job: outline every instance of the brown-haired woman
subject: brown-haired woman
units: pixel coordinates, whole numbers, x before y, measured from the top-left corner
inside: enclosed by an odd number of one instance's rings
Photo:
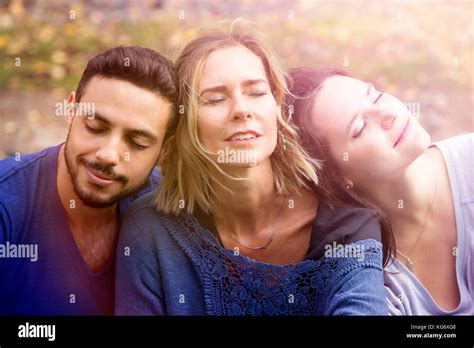
[[[288,108],[292,111],[307,150],[314,157],[323,160],[323,168],[320,172],[321,186],[327,189],[335,201],[348,202],[371,208],[377,212],[382,222],[385,265],[384,274],[390,313],[419,315],[474,314],[474,272],[472,256],[474,249],[474,198],[473,155],[474,133],[465,134],[432,144],[430,136],[410,111],[407,106],[394,96],[376,90],[373,85],[349,76],[343,71],[330,67],[300,68],[290,70],[291,92],[287,99]]]

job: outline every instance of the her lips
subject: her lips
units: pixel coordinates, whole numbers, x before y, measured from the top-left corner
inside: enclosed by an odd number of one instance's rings
[[[408,127],[410,122],[410,120],[408,117],[407,122],[399,136],[397,140],[393,146],[394,147],[396,147],[404,138],[407,132]]]
[[[260,136],[259,134],[253,131],[249,131],[247,132],[239,132],[235,133],[226,140],[229,141],[238,141],[245,140],[254,139]]]
[[[229,139],[232,140],[243,140],[256,138],[257,137],[253,134],[240,134],[233,136]]]

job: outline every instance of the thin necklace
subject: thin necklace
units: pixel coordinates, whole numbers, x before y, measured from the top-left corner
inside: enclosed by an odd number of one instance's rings
[[[283,195],[283,200],[278,216],[278,220],[275,229],[274,227],[271,235],[269,239],[264,245],[260,246],[248,246],[238,241],[230,232],[229,235],[233,241],[246,248],[246,249],[259,251],[267,249],[272,242],[273,242],[276,232],[279,228],[280,226],[283,209],[285,205],[286,195]]]
[[[430,208],[424,222],[417,239],[407,256],[404,254],[397,249],[396,250],[397,253],[401,256],[406,259],[406,265],[411,272],[414,272],[415,266],[414,262],[412,261],[410,257],[418,244],[424,231],[426,224],[428,220],[431,215],[432,210],[437,193],[437,189],[438,185],[437,181],[438,177],[439,176],[435,175],[435,188]]]

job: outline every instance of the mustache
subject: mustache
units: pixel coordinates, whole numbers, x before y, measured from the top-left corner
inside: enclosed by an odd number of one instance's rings
[[[115,180],[122,182],[123,184],[127,184],[129,180],[126,176],[119,174],[115,173],[114,169],[113,171],[113,166],[105,165],[99,162],[94,162],[83,159],[81,161],[83,165],[84,165],[90,168],[98,171],[104,174],[105,176],[110,177]]]

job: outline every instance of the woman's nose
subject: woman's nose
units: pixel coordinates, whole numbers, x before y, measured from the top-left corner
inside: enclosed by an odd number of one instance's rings
[[[381,124],[383,129],[386,130],[390,129],[392,126],[397,116],[394,114],[388,114],[382,116],[382,120]]]
[[[232,114],[232,118],[236,120],[239,119],[252,118],[253,112],[246,101],[241,97],[236,97],[233,104]]]
[[[382,129],[387,130],[391,128],[394,122],[397,117],[396,113],[388,107],[383,105],[373,105],[364,112],[365,116],[370,116],[373,120],[381,125]]]

